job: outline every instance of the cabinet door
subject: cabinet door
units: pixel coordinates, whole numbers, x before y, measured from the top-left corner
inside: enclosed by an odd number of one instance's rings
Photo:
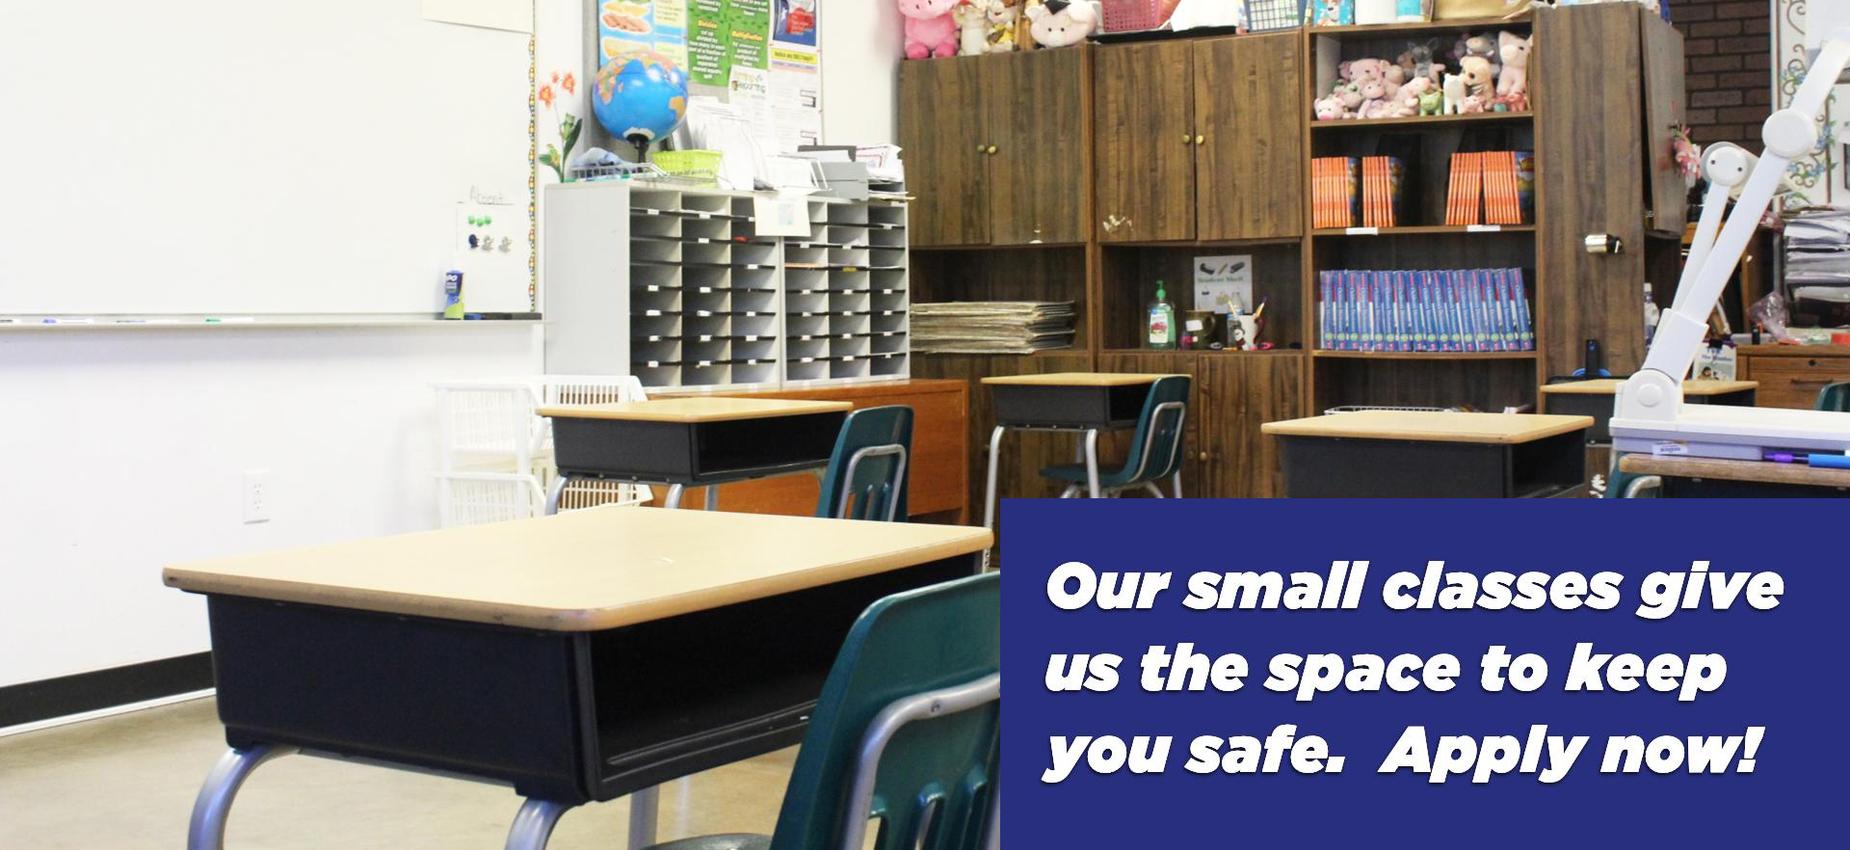
[[[1280,34],[1212,39],[1194,43],[1193,104],[1196,131],[1201,140],[1196,153],[1196,236],[1203,240],[1229,240],[1300,236],[1303,225],[1304,122],[1294,118],[1303,110],[1304,94],[1297,82],[1303,78],[1299,35],[1294,31]]]
[[[1103,242],[1135,242],[1185,240],[1195,237],[1195,126],[1193,118],[1192,44],[1183,41],[1102,46],[1096,50],[1094,63],[1096,179],[1098,234]]]
[[[1205,443],[1209,457],[1210,495],[1219,498],[1270,498],[1284,495],[1275,441],[1260,433],[1262,424],[1307,416],[1303,375],[1306,358],[1301,354],[1281,352],[1203,356],[1202,380],[1203,406],[1209,410]]]
[[[1660,17],[1640,8],[1637,12],[1641,17],[1644,99],[1644,141],[1648,157],[1649,229],[1681,236],[1686,225],[1688,189],[1675,161],[1674,130],[1685,122],[1686,88],[1683,35]]]
[[[1569,374],[1584,363],[1583,342],[1597,338],[1604,348],[1607,368],[1615,374],[1629,374],[1641,366],[1644,349],[1642,285],[1646,278],[1644,240],[1644,192],[1638,176],[1645,172],[1641,102],[1643,85],[1634,69],[1642,67],[1639,10],[1632,4],[1614,3],[1535,9],[1535,49],[1532,55],[1532,99],[1536,114],[1539,220],[1537,251],[1541,261],[1537,313],[1547,375]],[[1590,234],[1611,234],[1623,240],[1622,254],[1588,254],[1584,239]]]
[[[981,71],[985,64],[958,58],[901,61],[899,79],[898,139],[905,156],[908,188],[916,198],[911,207],[909,236],[913,245],[921,247],[988,244],[990,236],[988,177],[987,133],[979,93],[985,84]]]
[[[999,150],[991,157],[990,220],[994,245],[1073,244],[1087,241],[1086,178],[1090,164],[1090,103],[1087,94],[1088,50],[1084,47],[981,56],[984,105],[990,140]]]

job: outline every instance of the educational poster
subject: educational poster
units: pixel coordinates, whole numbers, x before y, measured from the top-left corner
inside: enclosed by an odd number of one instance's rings
[[[771,24],[771,0],[727,0],[730,24],[730,61],[732,65],[754,69],[767,69],[769,56],[768,49]]]
[[[694,84],[706,86],[722,86],[727,85],[730,67],[731,33],[729,0],[687,0],[687,30],[690,78]]]
[[[1231,312],[1236,305],[1243,311],[1253,310],[1253,264],[1251,255],[1195,256],[1193,309],[1220,312]]]
[[[777,151],[786,153],[793,152],[801,145],[821,144],[821,91],[818,54],[813,51],[778,45],[773,47],[769,87],[777,128]]]
[[[774,42],[815,48],[817,41],[817,23],[819,0],[776,0],[776,23],[771,35]]]
[[[611,64],[621,65],[622,61],[635,56],[653,53],[666,58],[682,69],[687,67],[688,53],[686,37],[687,7],[684,0],[654,0],[650,2],[633,2],[629,0],[608,0],[599,5],[598,27],[600,51],[600,67]]]
[[[1787,182],[1792,192],[1785,200],[1785,207],[1842,205],[1850,196],[1850,169],[1844,166],[1850,157],[1850,121],[1841,120],[1837,110],[1841,104],[1850,103],[1850,86],[1839,85],[1821,121],[1819,143],[1810,153],[1794,161],[1788,170]],[[1776,0],[1772,74],[1775,82],[1774,109],[1789,106],[1809,66],[1806,48],[1805,27],[1809,2],[1843,2],[1839,0]],[[1751,130],[1758,133],[1757,124]],[[1749,142],[1757,139],[1735,140]]]

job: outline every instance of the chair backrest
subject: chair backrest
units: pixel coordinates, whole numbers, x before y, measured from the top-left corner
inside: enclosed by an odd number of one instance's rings
[[[815,513],[817,517],[906,521],[908,514],[906,476],[912,441],[913,411],[909,406],[897,405],[859,409],[851,412],[845,420],[831,455]]]
[[[1827,385],[1821,389],[1815,406],[1816,410],[1838,412],[1850,412],[1850,382],[1839,382]]]
[[[1181,465],[1187,406],[1191,385],[1191,377],[1178,375],[1160,378],[1151,386],[1127,455],[1125,467],[1130,482],[1155,481],[1173,474]]]
[[[886,597],[865,610],[850,631],[827,679],[801,749],[779,816],[770,850],[835,850],[851,837],[849,823],[857,822],[875,837],[877,850],[978,850],[984,840],[997,781],[999,701],[974,702],[967,694],[986,685],[999,688],[1000,637],[999,573],[988,573]],[[946,691],[943,710],[899,727],[878,755],[870,807],[863,811],[849,799],[865,741],[876,720],[891,720],[889,707],[935,691]]]

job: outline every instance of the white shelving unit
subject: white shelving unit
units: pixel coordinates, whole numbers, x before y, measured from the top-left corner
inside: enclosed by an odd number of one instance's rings
[[[818,198],[808,201],[810,232],[804,237],[760,237],[753,224],[754,195],[642,182],[612,182],[549,185],[544,216],[547,369],[559,372],[634,374],[649,388],[739,389],[902,378],[909,376],[909,294],[905,203]]]

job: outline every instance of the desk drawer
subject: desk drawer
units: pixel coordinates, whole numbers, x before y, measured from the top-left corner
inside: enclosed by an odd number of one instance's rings
[[[1828,384],[1850,380],[1850,358],[1830,357],[1773,356],[1751,358],[1750,378],[1760,383],[1757,398],[1757,406],[1802,409],[1813,409],[1820,390]]]

